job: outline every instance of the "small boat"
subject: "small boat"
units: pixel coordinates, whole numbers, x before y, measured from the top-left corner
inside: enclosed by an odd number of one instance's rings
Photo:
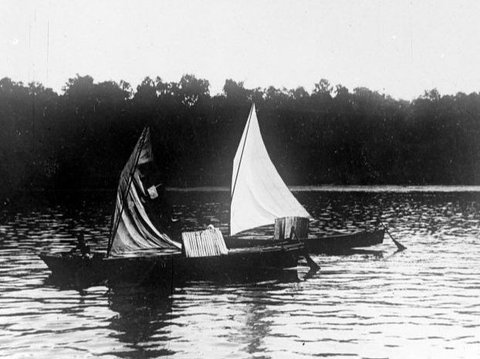
[[[145,127],[130,157],[121,173],[117,192],[116,205],[106,253],[95,253],[91,255],[77,254],[68,252],[60,253],[42,252],[40,256],[56,278],[73,278],[82,282],[93,283],[106,280],[110,283],[127,283],[163,282],[168,283],[181,278],[212,278],[219,275],[228,277],[247,276],[297,266],[299,256],[304,254],[304,244],[298,241],[277,241],[271,244],[246,247],[228,248],[221,232],[213,227],[198,231],[182,232],[178,238],[169,233],[165,224],[148,211],[149,206],[156,203],[162,199],[155,185],[150,186],[146,184],[144,167],[153,162],[153,156],[149,129]],[[239,193],[243,188],[239,185]]]
[[[285,268],[296,267],[298,263],[298,256],[302,254],[303,246],[294,243],[281,245],[276,244],[253,248],[237,248],[229,250],[228,255],[190,258],[186,257],[181,251],[175,252],[158,251],[147,255],[146,253],[121,257],[108,257],[103,253],[96,253],[91,257],[65,253],[41,253],[40,257],[50,269],[55,280],[70,281],[82,287],[107,281],[110,285],[123,284],[156,284],[162,286],[168,286],[188,280],[205,279],[235,279],[247,280],[257,278],[276,278]]]
[[[325,236],[310,236],[303,241],[308,252],[313,253],[334,254],[350,252],[353,248],[362,248],[377,245],[383,243],[385,231],[384,229],[376,229],[378,230],[366,231],[360,231],[352,233],[336,234]]]
[[[308,253],[319,254],[327,254],[350,253],[351,249],[369,247],[383,243],[385,229],[378,229],[369,231],[359,231],[351,233],[344,233],[325,235],[310,235],[302,240]],[[233,237],[226,237],[225,240],[228,246],[233,247],[249,247],[257,245],[272,245],[277,241],[271,235],[255,236],[247,235],[240,239]]]
[[[316,236],[308,233],[308,223],[312,217],[293,195],[281,178],[270,158],[262,138],[254,104],[253,103],[234,161],[231,195],[230,228],[230,237],[225,238],[226,243],[233,247],[249,247],[257,245],[272,245],[280,240],[290,239],[293,227],[296,238],[302,241],[309,253],[332,253],[347,250],[358,247],[366,247],[382,243],[384,235],[384,230],[379,230],[349,234],[326,236]],[[253,228],[271,225],[275,223],[274,235],[244,234]]]

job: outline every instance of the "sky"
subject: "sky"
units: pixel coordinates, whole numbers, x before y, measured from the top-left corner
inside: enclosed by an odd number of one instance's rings
[[[436,88],[443,94],[480,92],[480,2],[445,0],[400,1],[360,0],[353,1],[263,0],[195,0],[187,1],[139,0],[133,1],[111,0],[80,1],[74,0],[0,0],[0,78],[6,77],[27,83],[35,80],[59,92],[70,77],[91,75],[95,81],[125,80],[135,88],[146,76],[159,76],[165,81],[178,81],[184,73],[209,80],[211,94],[221,93],[226,78],[244,82],[246,88],[275,86],[289,89],[302,86],[310,92],[323,77],[334,85],[341,84],[352,90],[356,87],[366,87],[394,97],[409,100],[422,95],[424,91]]]

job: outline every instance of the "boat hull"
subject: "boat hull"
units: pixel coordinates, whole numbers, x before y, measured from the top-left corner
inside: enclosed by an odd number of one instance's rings
[[[341,253],[356,248],[370,247],[382,243],[384,238],[385,230],[378,230],[374,231],[366,231],[328,236],[320,237],[310,237],[304,240],[305,247],[309,253],[319,253],[330,254]]]
[[[65,280],[73,284],[81,286],[98,283],[102,281],[105,276],[103,270],[99,270],[103,267],[103,256],[95,254],[91,257],[89,257],[78,255],[73,255],[67,252],[61,253],[48,253],[44,252],[39,255],[40,257],[51,271],[53,279],[61,281]]]
[[[354,248],[368,247],[383,243],[385,231],[383,230],[376,230],[374,231],[364,231],[352,233],[326,236],[310,236],[302,241],[308,253],[325,254],[333,254],[346,252]],[[243,237],[226,237],[225,241],[229,247],[238,248],[256,246],[274,245],[279,242],[270,236],[264,236],[260,238],[253,238],[247,236]]]
[[[174,272],[176,278],[202,279],[217,278],[236,278],[241,277],[247,279],[270,274],[274,274],[279,270],[286,268],[297,266],[299,257],[304,249],[303,245],[299,244],[288,244],[288,245],[264,247],[256,247],[231,249],[227,255],[208,257],[189,258],[183,257],[176,258]]]
[[[80,256],[57,253],[49,254],[44,252],[39,256],[47,265],[55,279],[68,280],[77,285],[89,285],[107,281],[109,285],[155,284],[162,285],[170,285],[174,283],[200,279],[206,280],[225,279],[243,279],[247,280],[277,274],[285,268],[297,266],[299,256],[304,252],[304,246],[299,243],[281,245],[249,248],[233,249],[226,255],[207,257],[187,258],[179,252],[174,253],[142,256],[105,258],[103,255],[97,254],[90,258]]]

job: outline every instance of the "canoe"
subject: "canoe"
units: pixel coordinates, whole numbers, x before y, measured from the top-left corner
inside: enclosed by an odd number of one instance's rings
[[[385,231],[383,230],[375,230],[373,231],[362,231],[351,233],[326,236],[317,236],[319,237],[310,236],[303,241],[308,252],[313,253],[335,254],[344,252],[356,248],[361,248],[368,247],[380,244],[383,242]]]
[[[104,255],[99,253],[94,253],[93,256],[83,256],[75,254],[70,254],[70,252],[50,252],[44,251],[38,255],[47,266],[54,278],[60,280],[67,280],[75,284],[82,285],[96,284],[101,282],[104,278],[103,272],[99,270],[102,266],[103,259]]]
[[[90,257],[65,253],[41,253],[40,257],[46,264],[50,270],[54,279],[67,281],[78,284],[91,285],[104,282],[110,285],[135,284],[141,285],[146,284],[172,285],[173,281],[178,282],[190,280],[235,279],[263,278],[277,275],[287,268],[297,266],[298,259],[305,249],[302,243],[278,243],[273,246],[268,246],[230,249],[227,255],[188,258],[180,251],[160,251],[120,257],[107,257],[102,253],[95,253]]]
[[[376,230],[372,231],[360,231],[352,233],[323,236],[319,236],[309,235],[308,238],[300,239],[308,253],[323,254],[333,254],[345,252],[355,248],[361,248],[373,246],[383,242],[385,231],[383,230]],[[230,247],[247,247],[267,245],[273,245],[279,241],[270,236],[264,235],[265,236],[225,237],[226,244]]]

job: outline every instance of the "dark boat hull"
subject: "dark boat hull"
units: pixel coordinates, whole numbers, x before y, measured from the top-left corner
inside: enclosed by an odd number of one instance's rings
[[[258,247],[231,249],[228,255],[212,257],[189,258],[183,257],[177,258],[174,262],[175,267],[174,269],[175,277],[179,277],[196,279],[213,278],[230,278],[239,277],[252,278],[258,275],[262,275],[276,272],[285,268],[297,266],[299,257],[304,249],[303,245],[299,244],[290,244],[286,245],[267,247]]]
[[[319,253],[332,254],[345,252],[354,248],[367,247],[383,243],[385,230],[377,230],[375,231],[367,231],[320,237],[309,237],[308,239],[304,239],[305,246],[308,252],[313,253]]]
[[[75,284],[81,286],[98,283],[105,279],[104,270],[100,270],[103,266],[103,256],[99,255],[95,255],[92,257],[86,257],[78,255],[72,255],[68,253],[40,253],[40,257],[51,271],[53,279],[61,281],[68,281],[72,284]]]
[[[238,278],[249,279],[258,276],[277,273],[285,268],[297,266],[299,257],[304,249],[304,245],[297,243],[289,244],[272,246],[236,249],[230,250],[228,255],[209,257],[187,258],[179,252],[174,253],[143,256],[106,258],[101,255],[97,254],[90,258],[65,254],[53,254],[43,253],[39,256],[47,265],[55,278],[60,279],[74,280],[77,284],[89,285],[106,281],[111,285],[156,283],[160,285],[170,285],[174,282],[195,279],[221,279]]]
[[[385,230],[376,230],[374,231],[366,231],[344,234],[325,236],[310,236],[306,239],[302,239],[303,242],[308,253],[329,254],[342,253],[350,250],[354,248],[367,247],[383,243],[383,241]],[[238,248],[257,246],[275,245],[278,241],[269,236],[258,237],[254,238],[247,236],[242,237],[226,237],[225,241],[229,247]]]

